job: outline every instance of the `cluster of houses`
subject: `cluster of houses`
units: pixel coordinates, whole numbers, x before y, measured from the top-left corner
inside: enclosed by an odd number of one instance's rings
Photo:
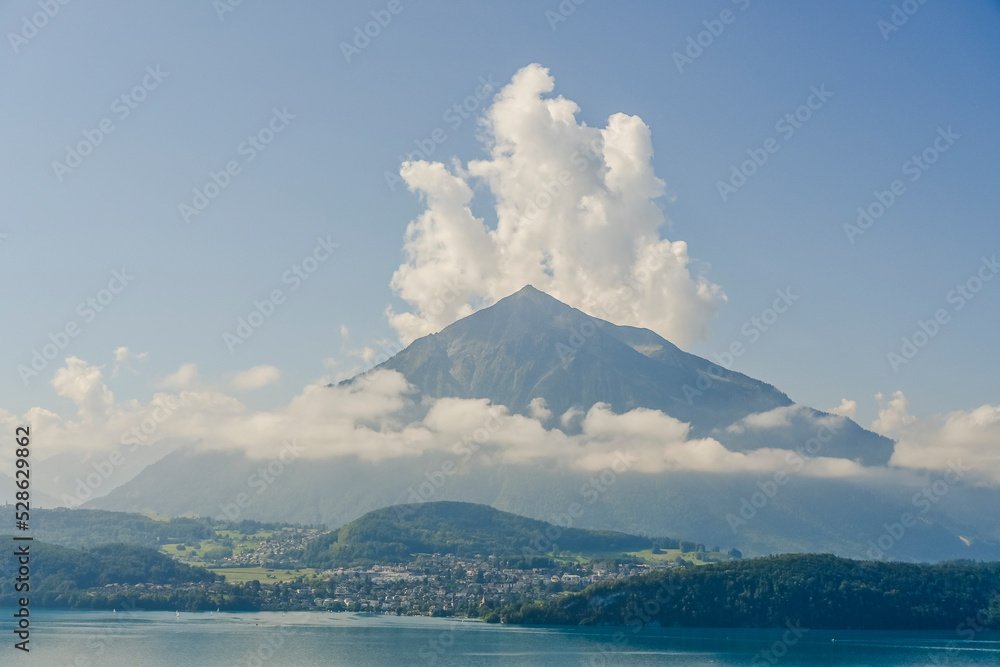
[[[311,601],[312,608],[418,615],[450,615],[455,614],[478,615],[482,606],[495,607],[523,601],[544,599],[568,591],[576,591],[596,582],[633,576],[658,568],[677,567],[674,563],[655,566],[632,564],[597,563],[588,568],[574,565],[526,570],[512,569],[499,566],[496,558],[486,557],[462,558],[451,555],[435,554],[417,564],[386,566],[375,565],[368,568],[340,568],[318,574],[318,585],[297,590],[302,602]]]

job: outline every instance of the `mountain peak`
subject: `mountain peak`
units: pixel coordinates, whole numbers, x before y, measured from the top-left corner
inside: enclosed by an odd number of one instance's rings
[[[557,305],[568,310],[571,307],[546,293],[536,288],[532,284],[528,284],[519,290],[501,299],[494,305],[498,305],[505,302],[512,303],[516,302],[537,304],[551,306]]]
[[[790,414],[786,430],[728,429],[750,415],[794,406],[790,398],[774,387],[686,352],[649,329],[617,325],[589,315],[530,285],[446,327],[442,331],[420,338],[379,367],[398,371],[425,396],[487,399],[517,414],[531,414],[534,399],[542,399],[555,420],[573,409],[584,413],[600,402],[619,415],[638,408],[657,410],[689,425],[692,437],[713,437],[735,452],[807,440],[816,429],[802,411]],[[863,431],[853,422],[824,447],[827,455],[883,465],[892,453],[892,441]],[[580,424],[564,426],[574,433]]]

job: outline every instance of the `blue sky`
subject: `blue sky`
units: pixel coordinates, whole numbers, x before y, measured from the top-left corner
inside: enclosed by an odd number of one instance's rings
[[[666,183],[664,239],[686,241],[692,265],[727,294],[704,339],[684,347],[707,357],[737,341],[749,344],[733,368],[776,385],[798,402],[829,409],[846,397],[858,401],[857,421],[867,426],[877,415],[874,393],[903,390],[915,414],[928,415],[998,403],[996,331],[1000,328],[1000,280],[991,281],[958,311],[947,294],[1000,250],[996,178],[1000,12],[996,2],[927,2],[886,36],[878,22],[891,19],[893,3],[584,2],[552,29],[559,2],[402,2],[386,27],[347,62],[340,46],[390,3],[268,3],[246,0],[220,18],[212,2],[66,4],[26,41],[10,40],[39,9],[37,2],[18,0],[0,6],[4,43],[0,50],[0,199],[4,206],[0,266],[5,319],[0,406],[18,415],[35,406],[72,414],[73,404],[49,385],[64,355],[106,366],[104,380],[118,399],[149,400],[162,378],[191,362],[210,384],[260,364],[280,368],[280,380],[240,399],[256,408],[280,404],[332,369],[323,362],[332,357],[350,368],[340,327],[348,326],[351,349],[395,336],[384,311],[408,309],[389,284],[401,261],[405,226],[425,209],[417,194],[386,186],[385,174],[438,127],[448,135],[430,159],[465,162],[486,157],[472,117],[452,130],[443,114],[477,90],[481,77],[505,84],[524,66],[540,62],[555,78],[555,92],[579,104],[578,120],[600,128],[617,112],[638,116],[651,129],[654,174]],[[222,335],[276,287],[289,297],[254,335],[230,354]],[[55,361],[24,385],[16,368],[72,321],[82,329]],[[906,189],[879,219],[851,244],[842,228],[898,178]],[[886,357],[941,308],[949,319],[910,362],[894,371]],[[241,171],[188,225],[178,209],[232,160]],[[717,184],[772,136],[779,149],[724,202]],[[281,276],[314,251],[318,237],[333,239],[341,247],[292,293]],[[51,166],[107,118],[115,128],[61,181]],[[752,344],[743,327],[788,287],[800,299]],[[135,278],[89,323],[77,305],[98,294],[123,267]],[[914,182],[903,166],[949,128],[956,139]],[[295,117],[249,162],[240,143],[269,124],[276,109]],[[823,86],[832,95],[789,137],[775,125]],[[725,11],[730,21],[681,71],[674,57]],[[113,350],[123,346],[149,356],[112,378]],[[148,86],[126,118],[115,100],[145,80]],[[489,205],[477,200],[473,210],[491,224]]]

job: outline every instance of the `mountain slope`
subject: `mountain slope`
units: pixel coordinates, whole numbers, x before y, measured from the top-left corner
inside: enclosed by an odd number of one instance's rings
[[[773,386],[686,352],[649,330],[612,324],[585,314],[530,286],[433,334],[419,339],[375,369],[397,370],[423,394],[432,397],[485,398],[525,415],[533,398],[543,398],[556,419],[572,408],[585,411],[597,403],[607,403],[616,414],[639,408],[656,409],[691,425],[692,437],[715,437],[736,452],[767,446],[793,448],[816,434],[815,420],[829,415],[806,408],[812,419],[759,437],[745,431],[736,435],[725,430],[747,416],[794,406],[790,398]],[[867,466],[887,464],[894,443],[846,419],[832,440],[825,444],[823,455],[858,460]]]
[[[552,465],[499,465],[476,458],[451,477],[439,471],[456,469],[457,457],[447,451],[369,462],[350,457],[292,461],[277,480],[258,493],[248,494],[248,481],[261,464],[240,453],[189,449],[175,451],[105,497],[93,500],[86,506],[124,511],[220,517],[235,512],[242,518],[338,526],[387,505],[433,500],[476,502],[544,521],[582,501],[587,509],[574,527],[620,530],[635,534],[677,535],[713,546],[734,546],[747,554],[819,551],[864,558],[903,514],[920,512],[917,523],[879,556],[895,560],[939,560],[953,558],[1000,558],[1000,516],[975,510],[1000,503],[1000,490],[959,484],[948,490],[948,500],[921,511],[911,499],[935,478],[915,474],[887,485],[882,474],[824,478],[790,474],[775,495],[765,498],[761,486],[771,474],[674,471],[653,474],[630,471],[617,475],[592,498],[595,474]],[[867,465],[885,465],[892,451],[893,441],[860,428],[855,422],[797,405],[772,386],[684,352],[653,332],[597,320],[529,287],[430,336],[418,340],[378,368],[397,370],[418,390],[413,405],[423,406],[425,397],[483,398],[526,414],[533,399],[542,398],[553,413],[545,428],[563,428],[558,419],[569,408],[587,409],[597,402],[608,403],[616,413],[641,407],[660,410],[690,424],[692,437],[712,436],[733,452],[768,447],[799,450],[813,439],[820,445],[813,454],[858,460]],[[837,422],[834,436],[820,441],[817,426]],[[249,495],[249,507],[236,508],[239,494]]]
[[[501,619],[510,623],[576,625],[627,625],[639,617],[647,624],[663,627],[787,627],[795,639],[811,629],[896,630],[954,630],[957,617],[980,631],[982,626],[1000,628],[1000,564],[950,563],[934,565],[859,562],[826,555],[810,554],[781,556],[652,573],[623,580],[603,582],[544,603],[500,609]],[[639,601],[656,601],[640,607]]]

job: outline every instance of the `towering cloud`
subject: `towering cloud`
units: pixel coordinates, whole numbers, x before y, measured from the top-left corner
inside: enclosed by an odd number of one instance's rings
[[[640,118],[619,113],[610,117],[605,128],[593,128],[575,120],[580,107],[563,97],[550,97],[555,81],[546,69],[535,63],[520,70],[498,94],[482,120],[483,138],[490,157],[449,167],[437,162],[406,162],[400,175],[426,204],[426,210],[407,227],[404,250],[407,259],[393,275],[392,286],[411,306],[410,312],[386,312],[404,343],[435,331],[530,284],[568,304],[617,323],[650,328],[682,346],[704,336],[706,325],[725,297],[722,288],[691,269],[687,244],[659,237],[665,218],[657,202],[664,194],[664,183],[653,174],[650,130]],[[490,202],[496,221],[477,218],[471,210],[476,196]]]

